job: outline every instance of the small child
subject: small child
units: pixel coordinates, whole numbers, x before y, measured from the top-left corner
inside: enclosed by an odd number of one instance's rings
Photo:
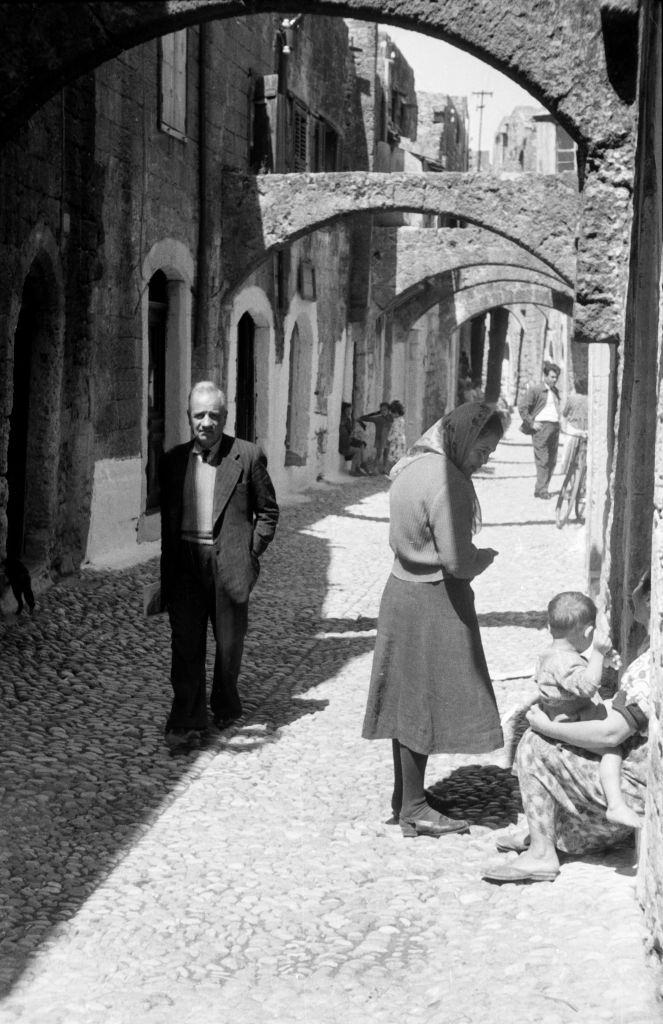
[[[548,623],[553,640],[551,644],[539,657],[534,678],[539,692],[538,703],[552,720],[574,721],[598,719],[602,717],[602,705],[594,700],[601,684],[604,662],[619,668],[618,656],[612,647],[605,618],[597,622],[597,610],[593,600],[579,592],[570,591],[557,594],[548,604]],[[625,802],[621,790],[621,768],[622,756],[620,748],[606,748],[601,752],[600,777],[607,803],[606,817],[611,822],[639,829],[643,823]]]

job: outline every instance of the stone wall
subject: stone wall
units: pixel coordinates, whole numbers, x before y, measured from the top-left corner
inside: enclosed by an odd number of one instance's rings
[[[539,112],[539,107],[518,106],[500,122],[494,139],[492,168],[495,173],[506,172],[535,172],[537,168],[537,132],[533,116]]]
[[[417,92],[418,116],[418,126],[416,143],[413,148],[420,154],[439,164],[439,169],[446,171],[467,171],[469,164],[469,119],[466,97],[452,97],[442,93]]]

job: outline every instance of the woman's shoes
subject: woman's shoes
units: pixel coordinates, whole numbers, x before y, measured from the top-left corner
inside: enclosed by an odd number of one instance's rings
[[[519,834],[507,834],[501,837],[496,840],[496,849],[500,852],[515,852],[519,854],[526,851],[530,845],[530,835],[523,833]]]
[[[400,817],[399,822],[403,837],[412,837],[427,836],[438,838],[444,835],[469,832],[469,823],[463,819],[454,819],[438,813],[435,820]]]

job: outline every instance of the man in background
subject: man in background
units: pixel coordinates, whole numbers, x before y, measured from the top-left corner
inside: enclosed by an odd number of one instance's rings
[[[560,427],[560,399],[557,384],[561,372],[559,366],[550,362],[543,362],[543,382],[529,387],[517,406],[522,420],[521,431],[532,436],[532,440],[536,470],[535,497],[548,500],[551,496],[548,487],[556,465]]]

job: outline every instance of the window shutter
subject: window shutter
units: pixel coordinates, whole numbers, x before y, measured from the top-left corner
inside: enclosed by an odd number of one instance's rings
[[[186,131],[187,37],[187,31],[186,29],[160,37],[160,128],[184,138]]]
[[[294,171],[301,172],[308,170],[308,141],[307,137],[308,125],[306,111],[301,107],[296,104],[293,108],[293,155]]]

